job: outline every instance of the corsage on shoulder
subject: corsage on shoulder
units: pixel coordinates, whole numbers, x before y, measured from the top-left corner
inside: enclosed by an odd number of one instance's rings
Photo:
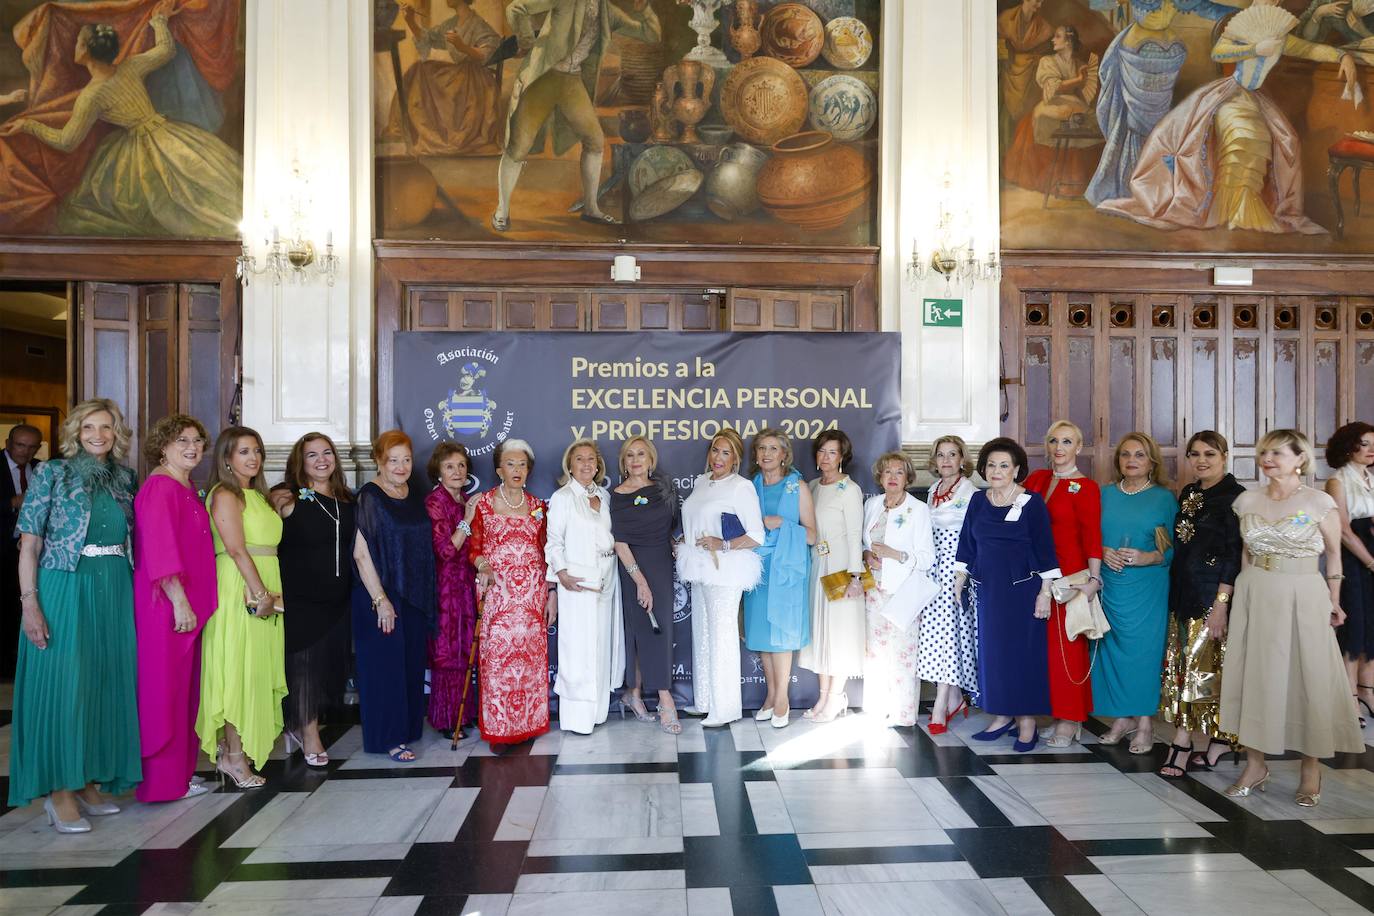
[[[300,500],[307,501],[314,501],[316,496],[314,489],[303,487],[298,490],[297,496]]]

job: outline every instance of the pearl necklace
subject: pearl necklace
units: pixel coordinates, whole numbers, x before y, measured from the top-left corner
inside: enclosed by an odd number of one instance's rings
[[[1076,477],[1080,475],[1079,469],[1075,466],[1064,472],[1052,471],[1053,475],[1056,479],[1068,479]]]
[[[526,491],[522,488],[520,489],[521,497],[518,503],[511,502],[507,497],[504,483],[498,487],[498,494],[507,508],[513,511],[521,509],[526,505]]]
[[[1123,495],[1132,496],[1136,495],[1150,488],[1154,485],[1153,481],[1147,480],[1145,484],[1138,489],[1132,491],[1126,488],[1124,479],[1117,484],[1118,489]]]
[[[1010,491],[1012,495],[1005,504],[998,502],[996,498],[996,491],[989,489],[988,494],[988,500],[994,507],[1003,508],[1010,506],[1015,500],[1017,494],[1015,492],[1017,486],[1013,486]]]

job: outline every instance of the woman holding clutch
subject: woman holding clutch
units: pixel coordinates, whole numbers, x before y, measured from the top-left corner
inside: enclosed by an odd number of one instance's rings
[[[738,614],[742,593],[758,584],[762,563],[753,548],[763,543],[765,536],[759,501],[753,484],[738,474],[744,446],[735,429],[723,427],[712,440],[709,447],[705,473],[697,477],[682,510],[684,540],[677,559],[679,577],[690,586],[692,607],[694,711],[706,714],[705,727],[725,726],[742,716]]]

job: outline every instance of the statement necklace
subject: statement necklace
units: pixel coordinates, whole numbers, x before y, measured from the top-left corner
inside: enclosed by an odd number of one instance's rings
[[[598,490],[597,486],[593,483],[585,485],[583,488],[588,498],[596,498]]]
[[[1053,476],[1057,479],[1067,479],[1079,476],[1080,472],[1078,468],[1075,466],[1064,472],[1053,471]]]
[[[335,578],[340,577],[340,561],[339,557],[341,512],[337,501],[332,497],[327,497],[336,502],[334,512],[327,508],[319,497],[324,496],[311,488],[311,492],[315,494],[315,498],[308,501],[320,507],[333,522],[335,546],[334,552],[335,568]]]
[[[522,487],[520,490],[520,499],[518,503],[514,503],[509,500],[506,495],[506,489],[504,483],[498,487],[498,494],[507,508],[513,511],[521,509],[526,505],[526,492]]]
[[[937,482],[931,501],[931,508],[936,508],[945,502],[949,501],[953,496],[963,479],[960,472],[953,480],[953,481],[943,494],[940,491],[940,483]]]

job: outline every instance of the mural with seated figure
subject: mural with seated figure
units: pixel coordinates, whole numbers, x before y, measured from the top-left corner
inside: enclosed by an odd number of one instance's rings
[[[1362,180],[1368,192],[1374,167],[1374,3],[1369,0],[1002,0],[998,20],[1002,241],[1005,248],[1240,253],[1367,253],[1374,249],[1374,210],[1360,207]]]

